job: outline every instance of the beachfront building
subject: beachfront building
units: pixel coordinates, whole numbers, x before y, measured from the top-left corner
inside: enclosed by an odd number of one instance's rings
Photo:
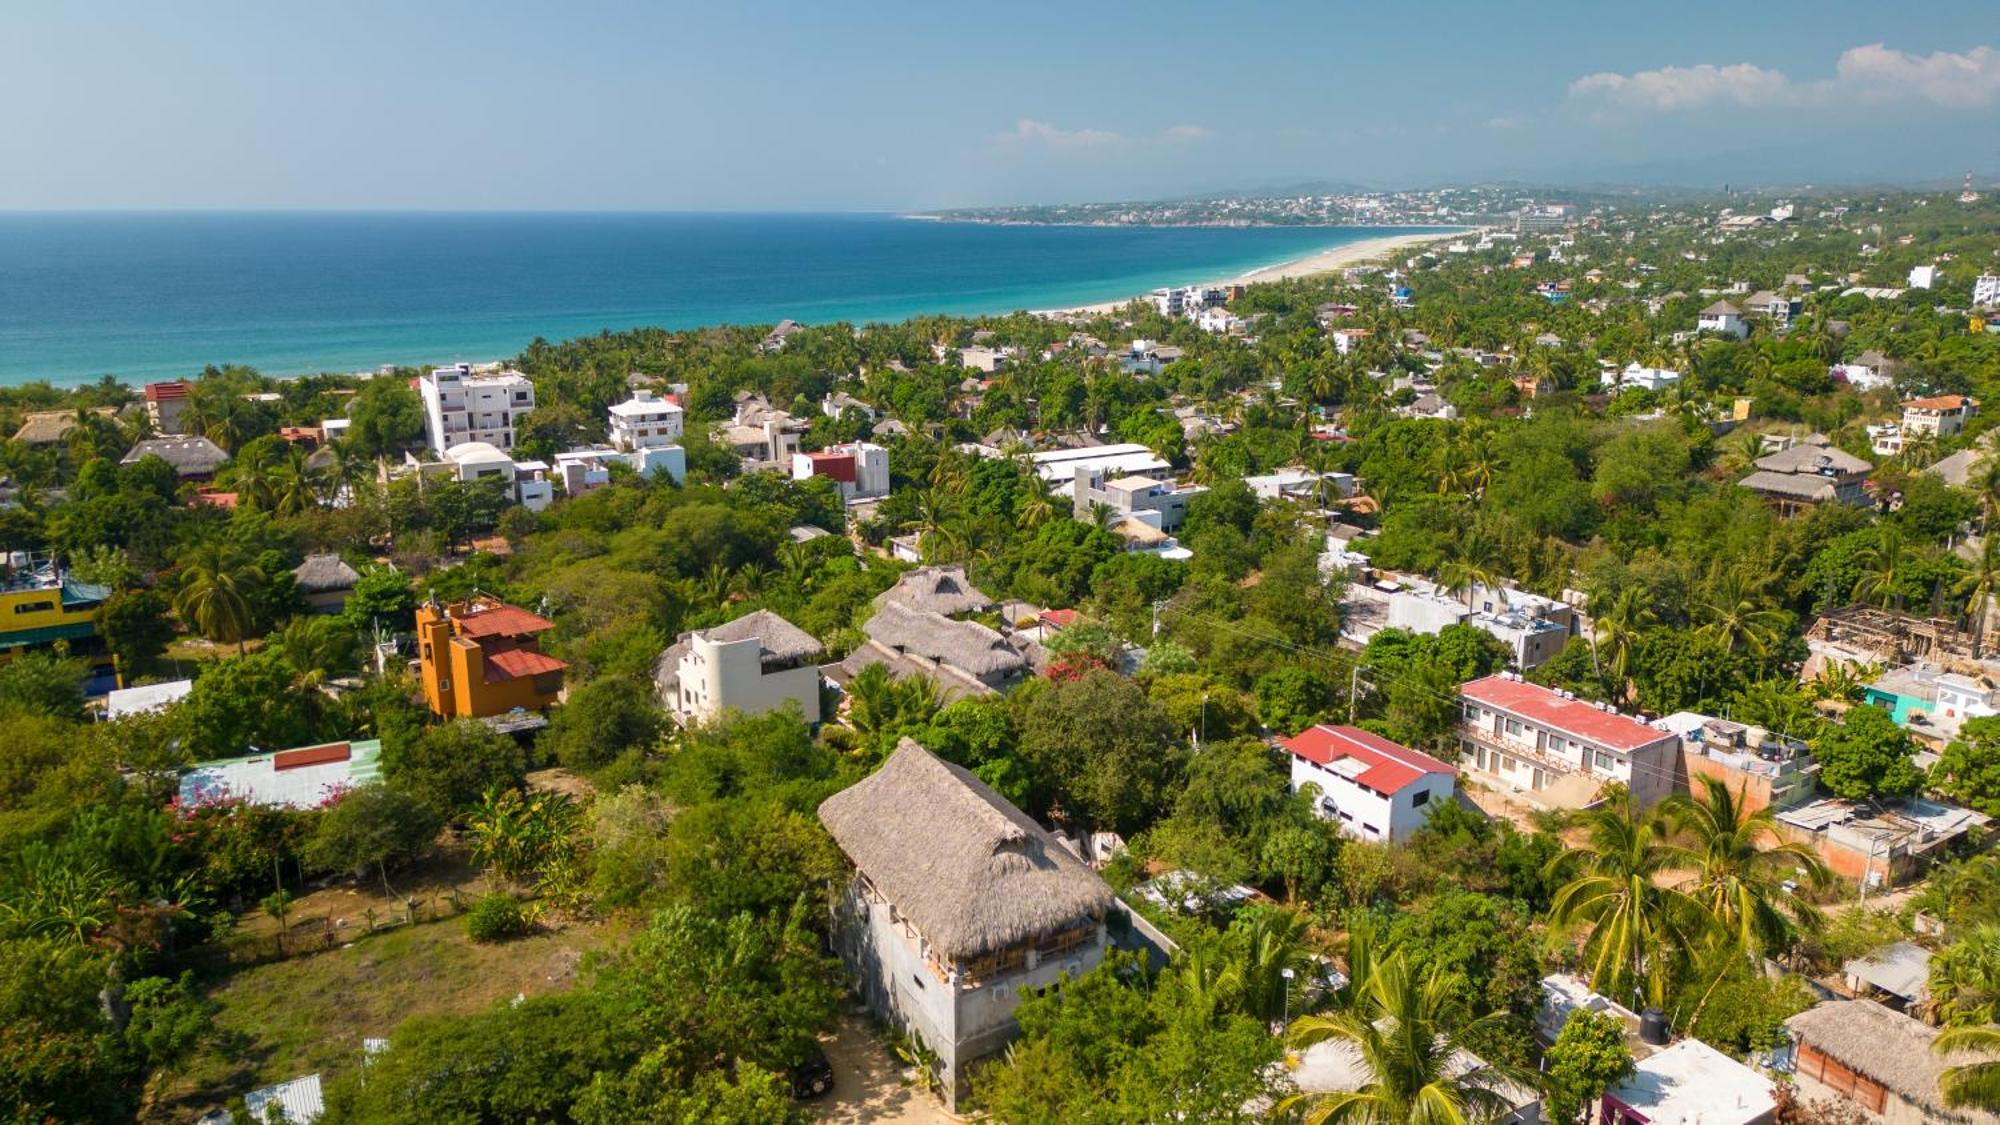
[[[151,426],[158,434],[177,435],[184,432],[183,416],[190,402],[191,385],[183,380],[148,383],[143,388],[145,407]]]
[[[649,390],[635,390],[632,398],[608,408],[608,437],[612,447],[623,452],[677,445],[683,434],[683,410],[679,405],[661,398]]]
[[[168,436],[147,438],[136,443],[121,459],[122,465],[135,465],[149,457],[155,457],[167,463],[182,481],[207,482],[230,460],[230,455],[211,440],[202,436]]]
[[[833,944],[873,1013],[920,1039],[936,1057],[936,1077],[949,1109],[967,1094],[966,1065],[1001,1052],[1019,1032],[1014,1013],[1022,997],[1082,975],[1100,962],[1110,942],[1105,919],[1117,906],[1108,884],[1038,824],[965,769],[943,761],[906,738],[879,770],[820,804],[818,816],[854,868],[833,915]]]
[[[416,625],[422,686],[430,711],[439,719],[500,717],[514,711],[544,711],[558,700],[567,664],[538,650],[538,635],[554,627],[554,623],[533,613],[482,594],[457,603],[441,604],[434,600],[417,608]]]
[[[1403,842],[1427,822],[1432,812],[1453,799],[1457,769],[1435,758],[1354,726],[1320,724],[1278,742],[1291,756],[1291,789],[1296,793],[1313,787],[1315,812],[1324,819],[1337,821],[1346,834],[1373,842]]]
[[[790,468],[794,480],[803,481],[819,475],[834,481],[844,502],[887,496],[890,490],[889,453],[883,446],[864,441],[830,446],[818,452],[794,452]]]
[[[1517,674],[1505,673],[1466,683],[1458,690],[1462,717],[1458,729],[1462,767],[1469,776],[1548,808],[1583,808],[1595,802],[1606,783],[1625,785],[1637,807],[1649,807],[1674,792],[1680,746],[1678,735],[1657,729],[1608,705],[1578,699],[1568,693],[1524,681]]]
[[[519,420],[536,406],[533,382],[523,373],[510,370],[476,371],[469,363],[436,368],[418,379],[418,390],[424,407],[426,440],[432,450],[441,455],[454,446],[470,442],[484,442],[504,452],[513,448]]]
[[[684,725],[712,720],[730,712],[753,716],[795,706],[806,723],[819,723],[821,677],[815,661],[824,649],[819,641],[779,615],[764,609],[712,628],[684,633],[656,659],[654,671],[656,693],[662,706]]]

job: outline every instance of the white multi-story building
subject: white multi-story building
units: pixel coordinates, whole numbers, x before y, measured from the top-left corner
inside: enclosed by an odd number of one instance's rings
[[[534,383],[524,374],[509,370],[476,374],[470,364],[460,363],[452,366],[436,368],[418,380],[418,389],[424,406],[427,443],[441,455],[454,446],[470,442],[483,442],[503,451],[513,449],[518,421],[535,407]]]
[[[1322,818],[1339,821],[1343,831],[1362,840],[1400,843],[1425,824],[1434,809],[1453,800],[1457,770],[1440,760],[1355,727],[1321,724],[1279,742],[1290,754],[1292,791],[1302,793],[1309,784],[1317,789],[1314,809]]]
[[[1454,624],[1467,624],[1494,637],[1507,647],[1512,665],[1523,670],[1532,670],[1559,654],[1577,628],[1574,610],[1564,603],[1515,590],[1490,589],[1477,584],[1461,596],[1447,595],[1433,588],[1398,590],[1388,598],[1387,625],[1415,633],[1433,635]]]
[[[1698,318],[1698,331],[1726,334],[1740,339],[1748,336],[1749,329],[1740,309],[1726,301],[1718,301],[1700,311]]]
[[[763,714],[795,704],[805,722],[815,724],[820,721],[820,673],[816,660],[824,649],[816,639],[774,612],[760,610],[716,627],[682,634],[655,662],[656,693],[662,705],[682,724],[710,721],[731,712],[748,716]]]
[[[1471,776],[1555,807],[1579,807],[1592,801],[1605,783],[1625,785],[1638,807],[1648,807],[1672,793],[1680,754],[1680,737],[1669,731],[1658,730],[1605,704],[1591,703],[1506,673],[1466,683],[1459,690],[1462,717],[1459,727],[1461,766]]]
[[[1976,279],[1972,292],[1972,304],[1976,307],[2000,306],[2000,275],[1984,274]]]
[[[1622,369],[1607,367],[1601,373],[1601,385],[1608,390],[1634,387],[1651,392],[1659,392],[1680,381],[1682,374],[1675,370],[1645,366],[1635,360]]]
[[[440,478],[466,483],[489,480],[502,481],[504,494],[509,501],[539,512],[553,501],[553,486],[548,465],[540,461],[517,462],[507,453],[484,441],[468,441],[448,448],[436,462],[419,461],[407,452],[401,470],[384,470],[385,474],[395,473],[415,476],[421,482]]]
[[[831,446],[817,453],[795,452],[792,456],[792,477],[801,482],[815,476],[827,477],[836,483],[844,502],[887,496],[891,488],[888,450],[881,446],[866,441]]]
[[[1121,517],[1132,518],[1157,530],[1170,533],[1179,529],[1185,521],[1188,505],[1192,498],[1208,491],[1204,486],[1179,484],[1142,475],[1131,475],[1108,479],[1109,474],[1103,468],[1081,468],[1076,471],[1073,493],[1073,513],[1077,518],[1089,520],[1100,503]]]
[[[608,432],[610,444],[618,450],[628,452],[639,449],[660,448],[677,444],[683,435],[683,412],[681,407],[646,390],[637,390],[631,399],[608,408],[609,421]]]
[[[1941,439],[1955,436],[1963,431],[1967,422],[1977,414],[1979,404],[1977,400],[1965,395],[1950,394],[1910,400],[1902,403],[1901,429],[1904,436],[1926,435]]]

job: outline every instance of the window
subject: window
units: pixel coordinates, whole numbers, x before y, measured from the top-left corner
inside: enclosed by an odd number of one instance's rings
[[[920,990],[926,988],[926,984],[921,975],[913,973],[912,978]]]
[[[50,611],[56,609],[56,603],[52,601],[39,601],[33,602],[17,603],[12,611],[17,615],[22,615]]]
[[[1615,768],[1617,761],[1612,754],[1602,751],[1595,751],[1595,763],[1600,770],[1610,771]]]
[[[1505,725],[1506,734],[1515,735],[1520,735],[1523,731],[1523,725],[1519,720],[1513,719],[1507,719]]]
[[[1416,792],[1413,797],[1411,803],[1411,807],[1421,807],[1425,805],[1429,802],[1431,794],[1429,790],[1425,789]]]

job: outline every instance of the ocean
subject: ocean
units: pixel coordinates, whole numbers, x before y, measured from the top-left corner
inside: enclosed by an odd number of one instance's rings
[[[43,379],[72,385],[108,374],[133,382],[195,374],[206,364],[241,363],[278,375],[511,357],[537,336],[552,340],[639,326],[689,327],[717,323],[883,321],[930,313],[975,314],[1072,306],[1123,298],[1160,286],[1224,278],[1367,238],[1403,233],[1400,228],[1133,228],[995,226],[912,220],[886,214],[0,213],[0,385]]]

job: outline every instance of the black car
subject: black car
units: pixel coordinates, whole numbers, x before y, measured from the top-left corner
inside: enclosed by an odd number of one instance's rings
[[[806,1058],[792,1067],[789,1074],[792,1095],[798,1099],[810,1099],[830,1093],[834,1085],[834,1073],[830,1062],[822,1049],[815,1043],[810,1049]]]

